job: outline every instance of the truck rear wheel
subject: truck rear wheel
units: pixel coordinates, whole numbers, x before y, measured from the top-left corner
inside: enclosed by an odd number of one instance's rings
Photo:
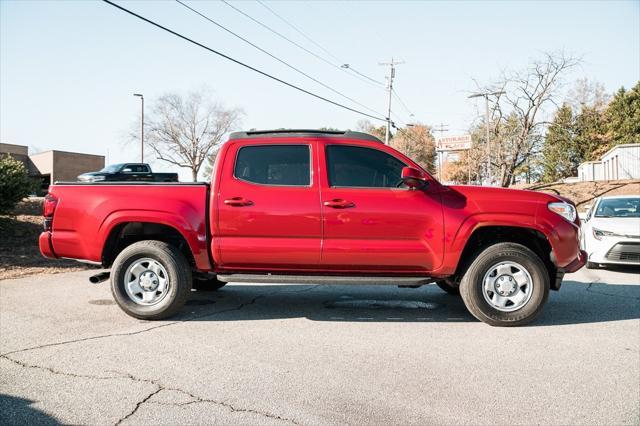
[[[460,290],[463,301],[472,315],[478,319],[493,326],[516,326],[525,324],[533,320],[541,311],[548,297],[549,289],[549,275],[542,261],[533,251],[522,245],[513,243],[499,243],[485,249],[477,257],[466,272],[460,284]]]
[[[183,254],[176,248],[164,242],[152,240],[145,240],[133,244],[127,247],[118,255],[113,264],[111,276],[111,289],[115,300],[121,308],[130,316],[141,319],[152,320],[167,318],[177,313],[185,303],[190,292],[192,279],[189,264]]]

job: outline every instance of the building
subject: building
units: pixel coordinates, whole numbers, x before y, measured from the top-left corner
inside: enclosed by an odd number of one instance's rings
[[[599,161],[586,162],[579,165],[578,170],[578,177],[580,181],[617,180],[640,179],[640,143],[630,144],[617,145],[603,155]]]
[[[640,179],[640,143],[632,144],[618,145],[603,155],[601,159],[603,167],[604,180],[613,180]]]
[[[105,165],[105,157],[98,155],[52,150],[29,155],[27,146],[0,143],[0,156],[7,154],[24,163],[28,170],[30,176],[41,179],[45,190],[51,182],[62,181],[76,181],[78,175],[87,172],[101,170]]]
[[[24,163],[28,167],[29,163],[28,152],[28,147],[26,146],[0,143],[0,156],[4,156],[5,154],[9,154],[14,158]]]
[[[582,163],[578,166],[578,177],[579,181],[590,181],[603,180],[604,178],[602,163],[601,161],[590,161]]]

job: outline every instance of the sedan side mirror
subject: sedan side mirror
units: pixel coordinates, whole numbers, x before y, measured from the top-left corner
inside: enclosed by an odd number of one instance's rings
[[[424,173],[416,168],[410,167],[403,167],[401,174],[401,178],[404,184],[408,187],[412,189],[416,189],[425,187],[428,183],[427,179]]]

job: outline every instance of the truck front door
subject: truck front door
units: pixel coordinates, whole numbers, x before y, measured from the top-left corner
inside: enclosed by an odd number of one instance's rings
[[[319,267],[322,230],[320,215],[319,184],[313,171],[315,142],[275,142],[269,144],[252,142],[237,143],[230,146],[227,151],[221,173],[217,205],[217,228],[213,244],[220,251],[213,255],[221,268],[240,270],[265,269],[274,270],[289,270],[312,269]]]
[[[326,269],[356,272],[395,272],[418,273],[432,270],[441,265],[443,252],[443,212],[438,191],[434,187],[416,191],[405,187],[401,181],[402,168],[409,165],[392,150],[383,146],[378,149],[365,146],[326,143],[320,153],[322,210],[324,235],[323,239],[322,264]]]

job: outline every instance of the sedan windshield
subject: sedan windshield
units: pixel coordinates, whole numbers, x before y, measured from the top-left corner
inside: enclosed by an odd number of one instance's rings
[[[100,172],[113,173],[114,173],[120,170],[123,165],[124,164],[112,164],[100,170]]]
[[[595,217],[640,217],[640,197],[638,198],[621,198],[605,199],[600,202],[595,213]]]

